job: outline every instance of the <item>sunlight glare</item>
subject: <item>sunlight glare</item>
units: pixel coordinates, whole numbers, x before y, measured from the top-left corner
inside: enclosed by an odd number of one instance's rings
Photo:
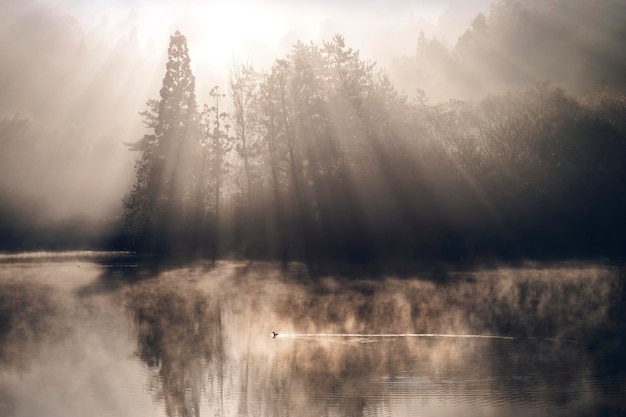
[[[160,38],[179,29],[187,38],[193,60],[224,63],[231,61],[233,56],[245,55],[259,45],[272,49],[278,44],[286,31],[286,18],[283,11],[267,6],[262,6],[256,3],[228,2],[167,4],[157,8],[142,11],[140,19],[141,32],[145,32],[143,36]]]

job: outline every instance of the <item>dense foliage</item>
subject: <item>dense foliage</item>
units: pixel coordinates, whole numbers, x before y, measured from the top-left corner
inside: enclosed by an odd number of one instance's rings
[[[143,152],[136,166],[137,182],[125,202],[128,230],[136,249],[176,255],[271,257],[285,259],[369,261],[373,259],[396,260],[580,256],[623,256],[626,203],[624,188],[626,152],[626,100],[607,91],[579,99],[548,83],[485,98],[477,102],[450,101],[428,106],[422,95],[413,101],[398,93],[387,76],[346,45],[340,34],[322,45],[298,43],[268,70],[258,71],[249,66],[233,67],[229,87],[232,104],[229,115],[207,106],[202,116],[195,108],[193,90],[193,76],[188,68],[178,79],[185,81],[172,88],[172,68],[189,60],[183,35],[173,35],[160,101],[149,102],[148,124],[155,132],[132,146]],[[221,96],[215,88],[212,97],[217,105]]]
[[[390,76],[347,45],[340,34],[321,44],[299,42],[267,69],[235,64],[227,84],[197,99],[186,38],[178,32],[172,36],[160,95],[143,110],[147,135],[119,129],[145,98],[139,78],[156,66],[135,60],[140,48],[134,31],[107,59],[86,60],[85,43],[59,32],[48,38],[47,53],[32,61],[42,69],[23,78],[12,76],[30,51],[42,46],[18,19],[12,27],[23,41],[21,50],[11,50],[2,70],[5,85],[13,78],[21,79],[0,102],[0,107],[31,108],[40,93],[46,96],[37,113],[0,118],[0,251],[101,247],[125,248],[167,257],[225,257],[363,261],[380,260],[589,257],[624,257],[626,117],[623,5],[616,1],[498,0],[485,15],[480,14],[453,47],[420,34],[414,55],[400,58],[389,67]],[[139,140],[129,144],[137,160],[134,170],[127,163],[130,154],[115,148],[127,136]],[[69,102],[77,96],[84,97],[74,109],[49,104],[61,97]],[[130,190],[119,204],[124,184]],[[108,239],[117,228],[124,230],[114,239]],[[132,95],[119,85],[134,86]],[[60,59],[49,58],[52,50]]]

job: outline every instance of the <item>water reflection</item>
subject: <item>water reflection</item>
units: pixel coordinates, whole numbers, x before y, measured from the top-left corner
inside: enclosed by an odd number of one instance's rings
[[[56,318],[63,306],[53,296],[52,288],[48,285],[28,279],[24,280],[9,279],[0,281],[0,367],[21,371],[27,368],[38,352],[39,347],[43,344],[60,338],[64,330]]]
[[[159,281],[131,287],[125,295],[126,306],[137,327],[137,355],[153,372],[150,383],[150,388],[156,400],[163,401],[168,416],[199,416],[202,393],[206,392],[207,379],[210,375],[209,370],[222,367],[224,360],[220,304],[216,300],[198,292],[188,285],[164,284]],[[216,375],[220,390],[224,371],[220,370]]]
[[[143,386],[136,382],[145,379],[141,368],[128,359],[131,351],[128,328],[119,306],[112,297],[91,293],[84,297],[82,289],[96,285],[102,275],[102,267],[86,259],[63,255],[58,258],[51,257],[23,260],[12,259],[8,262],[0,261],[0,326],[2,333],[0,340],[0,416],[23,417],[61,417],[90,415],[111,416],[163,416],[150,411],[155,408],[149,397],[143,399]]]
[[[122,271],[122,266],[84,261],[80,266],[66,260],[56,263],[12,263],[0,266],[0,415],[15,416],[141,415],[156,416],[321,416],[504,415],[625,415],[626,367],[624,363],[624,279],[612,268],[568,266],[508,269],[451,274],[444,284],[419,279],[343,280],[330,277],[311,279],[299,264],[285,271],[271,264],[220,263],[216,268],[192,267],[158,272]],[[492,335],[500,338],[434,337],[394,337],[417,333],[457,335]],[[291,337],[272,338],[272,330]]]
[[[212,279],[195,270],[175,271],[148,282],[137,283],[125,293],[126,307],[137,328],[138,356],[154,373],[150,386],[155,399],[163,402],[168,416],[229,415],[413,415],[416,407],[428,413],[443,404],[457,408],[454,413],[482,415],[487,408],[500,414],[534,415],[541,409],[560,413],[599,409],[606,393],[594,377],[593,359],[586,347],[596,327],[605,323],[617,283],[610,270],[560,268],[558,280],[544,270],[507,271],[457,279],[454,283],[441,286],[431,282],[407,280],[343,282],[328,278],[312,284],[300,284],[263,265],[243,271],[230,264],[212,272]],[[380,332],[391,333],[443,332],[450,334],[486,334],[506,336],[499,339],[378,337],[364,336]],[[305,337],[271,337],[273,328],[295,333],[310,333]]]

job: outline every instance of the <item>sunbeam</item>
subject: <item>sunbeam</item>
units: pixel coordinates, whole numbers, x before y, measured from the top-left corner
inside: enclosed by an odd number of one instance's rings
[[[574,417],[626,415],[626,128],[626,1],[620,0],[299,0],[0,0],[0,411],[0,415],[70,417],[86,415],[147,416],[349,416],[478,415],[527,416],[541,412]]]

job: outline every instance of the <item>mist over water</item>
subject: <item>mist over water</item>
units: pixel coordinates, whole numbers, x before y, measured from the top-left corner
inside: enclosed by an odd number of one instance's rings
[[[302,265],[292,264],[285,270],[272,263],[218,263],[215,268],[199,265],[154,272],[141,266],[128,268],[129,261],[113,263],[109,255],[99,259],[79,257],[1,263],[0,274],[0,411],[11,416],[138,415],[169,416],[192,415],[391,415],[395,416],[422,415],[536,415],[539,411],[552,415],[620,415],[626,407],[620,394],[624,390],[623,323],[617,321],[624,284],[617,268],[599,265],[549,265],[450,273],[445,284],[422,277],[346,280],[338,276],[312,277]],[[445,335],[441,337],[408,337],[412,334]],[[272,330],[283,335],[272,339]]]
[[[395,0],[391,2],[134,0],[84,1],[0,1],[0,417],[71,416],[486,416],[626,416],[626,95],[626,3],[612,0]]]

